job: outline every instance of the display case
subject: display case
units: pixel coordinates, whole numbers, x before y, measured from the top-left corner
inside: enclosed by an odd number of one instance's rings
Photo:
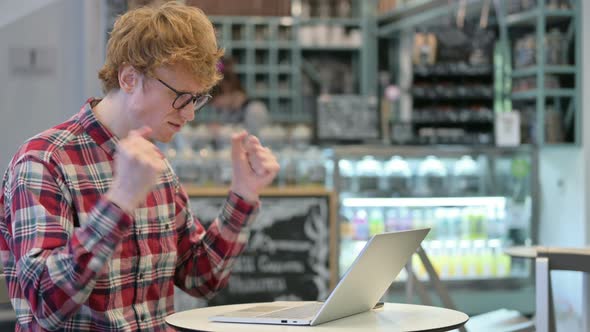
[[[526,261],[512,260],[503,251],[509,246],[530,244],[535,241],[535,214],[536,158],[534,150],[526,147],[514,149],[463,147],[377,147],[356,146],[334,148],[334,184],[340,199],[339,275],[345,273],[370,236],[377,233],[427,227],[431,229],[422,245],[440,278],[447,286],[458,307],[472,313],[483,312],[489,308],[463,308],[464,298],[488,295],[492,297],[503,292],[515,297],[515,306],[523,312],[531,312],[533,307],[532,297],[522,296],[531,292],[531,269]],[[403,270],[386,296],[386,300],[399,301],[404,295],[403,290],[407,274]],[[410,263],[419,280],[428,280],[427,274],[416,254]],[[491,307],[501,305],[491,299],[480,303]]]

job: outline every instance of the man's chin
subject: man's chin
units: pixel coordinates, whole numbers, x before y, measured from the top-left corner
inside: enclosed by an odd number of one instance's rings
[[[166,144],[171,142],[173,140],[174,136],[175,135],[160,135],[153,137],[153,139],[159,142],[164,143]]]

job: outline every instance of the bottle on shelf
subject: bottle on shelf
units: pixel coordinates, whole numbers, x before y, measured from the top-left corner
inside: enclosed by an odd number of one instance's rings
[[[447,217],[447,209],[445,208],[440,207],[435,209],[435,216],[437,228],[438,230],[437,235],[437,239],[443,241],[451,238],[449,231],[450,229],[449,220]]]
[[[398,229],[396,230],[403,231],[412,229],[413,225],[412,214],[411,216],[410,211],[407,207],[403,207],[399,209]]]
[[[497,276],[497,268],[495,259],[494,254],[492,250],[489,246],[484,246],[481,252],[481,258],[480,260],[482,264],[482,276],[488,278]]]
[[[450,277],[451,263],[451,255],[448,249],[446,248],[445,243],[447,241],[441,241],[440,244],[438,259],[439,271],[439,276],[443,279],[449,279]]]
[[[366,210],[361,208],[356,211],[353,221],[354,235],[354,240],[367,240],[369,237],[369,228],[367,212]]]
[[[484,249],[485,241],[483,240],[476,240],[474,241],[473,242],[473,259],[472,264],[474,264],[475,276],[475,277],[480,278],[484,276],[484,264],[485,266],[484,257]]]
[[[446,208],[445,215],[447,222],[447,239],[452,240],[461,239],[461,226],[460,221],[459,212],[457,208]]]
[[[461,241],[460,246],[462,251],[463,261],[463,267],[464,275],[468,278],[475,278],[477,275],[477,271],[476,267],[478,259],[477,255],[475,254],[475,250],[472,246],[472,241]]]
[[[489,206],[487,209],[487,239],[496,239],[503,240],[507,237],[506,216],[505,218],[506,212],[502,207],[496,206]]]
[[[441,242],[437,240],[432,240],[429,246],[428,252],[427,252],[432,265],[437,274],[438,275],[442,277],[441,272],[443,272],[442,270],[441,259]]]
[[[460,209],[458,208],[449,208],[447,213],[447,217],[449,220],[449,224],[448,222],[449,228],[449,239],[454,240],[460,240],[462,236],[461,219]]]
[[[426,228],[428,227],[425,222],[422,209],[418,208],[414,209],[413,209],[411,213],[412,217],[412,228],[415,229]]]
[[[433,208],[430,208],[426,209],[423,215],[424,219],[423,218],[423,223],[425,227],[430,228],[430,232],[426,235],[426,240],[432,240],[437,238],[438,228],[437,221],[435,217],[435,211]]]
[[[342,241],[348,241],[354,239],[354,230],[353,225],[354,213],[353,209],[349,207],[343,208],[340,220],[340,237]]]
[[[463,270],[461,265],[462,263],[462,258],[461,253],[459,249],[458,240],[449,240],[445,242],[445,248],[448,253],[449,257],[448,261],[449,269],[448,267],[449,278],[453,279],[462,278],[463,276]]]
[[[372,236],[374,235],[383,233],[385,230],[385,222],[382,209],[380,208],[373,208],[370,213],[369,221],[369,235]]]
[[[397,209],[398,208],[391,207],[387,209],[385,223],[385,228],[387,232],[391,232],[399,230],[398,229],[398,221],[399,215]]]
[[[462,217],[463,219],[463,238],[468,240],[485,239],[487,236],[485,222],[486,224],[485,214],[483,208],[467,207],[463,209]]]
[[[495,267],[494,272],[495,276],[500,277],[505,277],[511,274],[511,258],[506,254],[503,251],[500,240],[489,240],[489,246],[492,252],[494,259],[494,263]]]

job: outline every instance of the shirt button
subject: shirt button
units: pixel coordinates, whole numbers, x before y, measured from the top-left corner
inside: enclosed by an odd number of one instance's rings
[[[141,315],[141,320],[142,322],[145,321],[146,317],[146,315],[144,314]]]
[[[165,227],[168,231],[170,229],[170,225],[168,224],[166,224]]]
[[[139,277],[138,275],[139,279],[143,279],[143,273],[139,273]]]

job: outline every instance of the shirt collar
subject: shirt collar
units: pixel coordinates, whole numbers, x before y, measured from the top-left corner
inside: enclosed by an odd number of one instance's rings
[[[87,134],[108,154],[112,156],[115,154],[116,149],[119,139],[112,133],[101,123],[97,120],[92,108],[102,99],[90,98],[87,101],[79,112],[79,121]]]

